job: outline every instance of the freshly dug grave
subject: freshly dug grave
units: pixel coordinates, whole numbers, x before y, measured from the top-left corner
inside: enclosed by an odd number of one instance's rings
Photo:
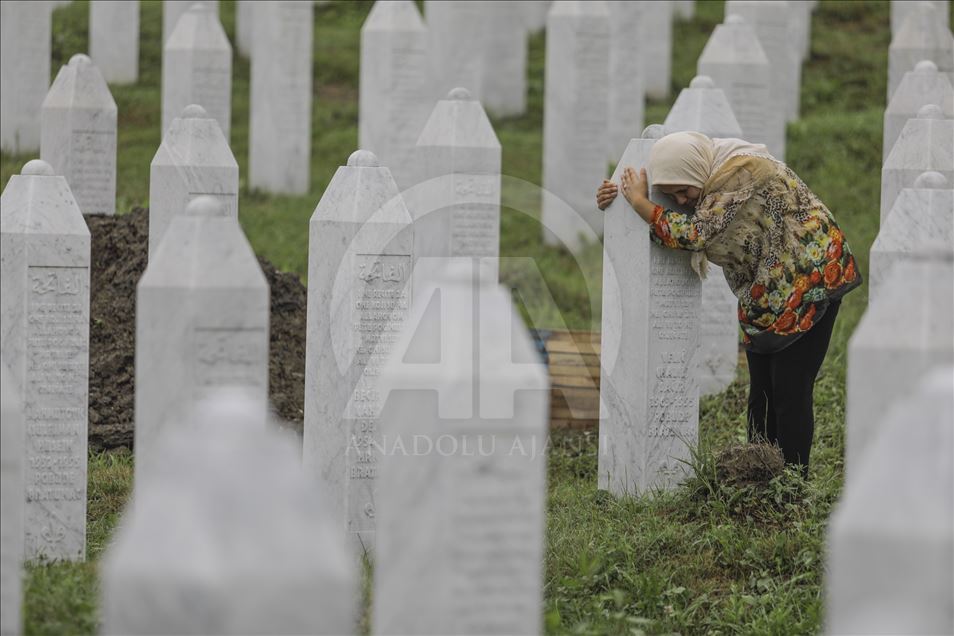
[[[716,458],[716,476],[719,483],[737,486],[755,486],[768,484],[772,479],[782,474],[785,467],[784,460],[779,448],[773,445],[761,443],[732,445],[722,450]]]
[[[113,217],[94,215],[85,217],[91,234],[92,259],[91,266],[89,420],[89,441],[92,448],[101,450],[124,446],[132,449],[135,385],[135,322],[136,286],[146,266],[148,249],[148,210],[137,208],[127,214]],[[280,272],[261,256],[259,261],[271,289],[269,392],[273,409],[294,429],[301,433],[303,418],[305,346],[306,289],[296,275]]]

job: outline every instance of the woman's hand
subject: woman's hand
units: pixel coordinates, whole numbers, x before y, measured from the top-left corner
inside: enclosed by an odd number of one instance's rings
[[[622,173],[621,178],[622,190],[625,198],[635,210],[639,211],[639,208],[644,207],[649,203],[648,194],[648,179],[646,170],[643,167],[638,173],[631,167],[627,167]]]
[[[615,199],[618,193],[618,189],[617,185],[608,180],[604,179],[597,192],[597,204],[600,210],[605,210]]]

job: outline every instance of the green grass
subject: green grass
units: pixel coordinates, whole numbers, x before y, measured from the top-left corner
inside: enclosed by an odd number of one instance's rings
[[[744,438],[745,368],[725,393],[702,400],[701,447],[696,461],[697,477],[680,489],[653,497],[617,500],[596,490],[596,442],[594,433],[556,434],[550,456],[544,613],[548,633],[754,633],[795,634],[816,632],[821,628],[825,524],[842,485],[845,359],[847,342],[866,305],[866,289],[847,295],[815,393],[817,423],[811,481],[787,473],[762,490],[726,487],[712,479],[712,450]],[[887,2],[823,2],[813,16],[812,57],[803,67],[802,118],[788,128],[788,162],[831,208],[845,231],[864,272],[877,229],[882,125],[889,35]],[[540,245],[539,204],[532,184],[540,183],[544,36],[530,40],[528,114],[493,122],[503,147],[504,183],[501,255],[532,258],[546,285],[519,260],[504,260],[500,271],[532,325],[598,329],[598,300],[587,293],[600,279],[601,251],[593,245],[578,256]],[[242,179],[240,220],[255,250],[283,269],[305,276],[307,259],[307,222],[333,172],[357,146],[358,33],[370,2],[336,2],[316,8],[312,174],[311,192],[301,197],[269,196],[249,191]],[[87,564],[41,564],[28,569],[25,610],[28,634],[94,633],[97,621],[96,564],[125,502],[132,473],[132,456],[117,453],[90,456]],[[142,2],[140,83],[112,90],[120,111],[118,210],[148,205],[148,165],[159,143],[161,14],[158,2]],[[675,24],[672,99],[648,104],[646,124],[661,122],[677,92],[694,76],[696,60],[712,28],[722,20],[722,2],[697,2],[695,19]],[[53,73],[73,54],[86,50],[87,3],[78,1],[54,12]],[[247,167],[248,61],[234,58],[231,144],[244,176]],[[0,182],[4,183],[29,157],[0,156]],[[234,34],[234,5],[224,1],[220,12],[228,33]]]

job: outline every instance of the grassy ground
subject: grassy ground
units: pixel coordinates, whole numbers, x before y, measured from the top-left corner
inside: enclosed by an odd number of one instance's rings
[[[761,491],[720,486],[712,477],[712,450],[744,437],[745,373],[723,394],[703,400],[698,477],[679,490],[652,498],[616,500],[596,491],[596,446],[593,434],[558,435],[550,454],[545,620],[549,633],[810,633],[821,626],[825,523],[842,484],[845,356],[847,341],[866,305],[866,287],[846,297],[816,392],[817,431],[810,482],[788,474]],[[865,271],[868,250],[877,230],[882,124],[889,34],[887,2],[823,2],[813,16],[812,57],[803,68],[802,119],[788,127],[788,162],[834,211]],[[243,176],[239,219],[255,249],[281,268],[305,275],[307,258],[307,222],[336,166],[343,164],[357,142],[358,32],[370,2],[336,2],[316,8],[312,189],[305,197],[268,196],[247,191],[248,62],[235,57],[231,143]],[[546,282],[546,291],[517,261],[504,262],[501,271],[535,325],[592,328],[595,323],[586,280],[599,281],[600,249],[594,245],[578,258],[539,244],[538,201],[520,181],[540,182],[544,39],[538,34],[530,42],[528,115],[493,122],[503,147],[504,174],[514,178],[505,185],[501,248],[503,256],[532,257]],[[132,456],[123,452],[90,456],[88,564],[49,564],[30,567],[26,584],[25,625],[29,634],[93,633],[96,628],[96,562],[124,505],[131,477]],[[161,14],[158,2],[142,2],[140,83],[112,90],[120,111],[118,210],[148,205],[148,164],[159,143]],[[722,17],[722,2],[698,2],[694,20],[675,25],[673,91],[688,84],[707,36]],[[77,1],[54,12],[54,73],[72,54],[86,50],[88,3]],[[0,156],[0,182],[4,183],[29,157]],[[670,101],[649,104],[646,123],[662,122]],[[222,20],[231,36],[234,32],[234,6],[222,2]]]

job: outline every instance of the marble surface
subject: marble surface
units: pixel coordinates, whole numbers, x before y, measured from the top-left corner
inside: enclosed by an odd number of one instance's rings
[[[689,20],[693,18],[695,11],[695,0],[672,0],[674,16],[682,19]]]
[[[846,393],[845,458],[846,484],[860,480],[860,468],[882,429],[882,417],[893,403],[909,395],[922,385],[925,373],[938,364],[954,364],[954,292],[954,254],[924,251],[917,253],[909,253],[895,263],[888,278],[880,288],[877,301],[870,304],[849,341],[847,361]]]
[[[606,147],[598,141],[608,137],[607,111],[608,107],[610,15],[604,2],[556,0],[548,16],[545,78],[543,154],[543,190],[541,217],[545,242],[550,245],[565,244],[571,251],[578,251],[585,243],[578,235],[601,235],[603,231],[603,214],[595,205],[594,193],[607,172]]]
[[[477,100],[482,99],[483,91],[484,67],[483,58],[485,37],[488,32],[489,13],[484,10],[484,2],[480,0],[424,0],[425,23],[428,29],[428,48],[431,82],[429,97],[433,102],[442,98],[452,89],[458,87],[466,87]]]
[[[941,109],[933,104],[921,108],[916,118],[908,120],[883,165],[881,184],[880,218],[883,223],[902,189],[912,186],[917,177],[927,171],[935,171],[941,174],[950,182],[954,182],[954,120],[944,119]]]
[[[235,29],[236,37],[235,46],[241,56],[251,58],[254,30],[254,5],[257,0],[237,0],[235,14]]]
[[[25,462],[25,559],[84,560],[86,540],[90,234],[64,176],[54,176],[52,167],[39,159],[26,163],[19,175],[11,176],[0,198],[0,308],[3,326],[0,336],[0,354],[10,370],[13,385],[22,398],[27,432]]]
[[[528,46],[527,30],[524,23],[524,10],[520,3],[509,0],[484,0],[481,4],[483,11],[487,12],[486,33],[482,40],[481,102],[489,113],[496,117],[511,117],[523,115],[526,111],[527,102],[527,68]]]
[[[41,133],[40,108],[48,90],[51,65],[51,10],[44,3],[33,0],[6,0],[0,3],[0,88],[0,146],[6,152],[17,154],[35,153],[39,150]]]
[[[805,61],[810,57],[811,39],[811,21],[812,3],[807,0],[787,0],[790,8],[790,15],[791,21],[789,25],[789,33],[795,47],[800,63]]]
[[[954,118],[954,90],[948,77],[937,70],[937,65],[929,60],[922,60],[911,70],[905,73],[898,90],[894,93],[884,113],[883,136],[883,163],[887,158],[908,119],[916,118],[918,112],[924,105],[933,104],[940,106],[946,118]]]
[[[162,40],[164,44],[174,30],[183,14],[187,12],[189,8],[199,0],[162,0],[163,25],[162,30]],[[211,10],[217,15],[219,10],[219,0],[200,0]]]
[[[948,365],[936,367],[884,414],[878,437],[872,441],[870,450],[857,469],[857,479],[846,486],[831,518],[828,535],[825,621],[828,634],[954,634],[954,578],[950,564],[954,561],[954,407],[954,368]]]
[[[771,70],[769,62],[754,30],[741,16],[728,16],[725,23],[715,27],[700,56],[697,65],[698,74],[710,77],[724,92],[747,141],[765,144],[776,158],[784,161],[785,141],[783,119],[772,105],[771,96]]]
[[[310,222],[306,365],[303,452],[304,465],[329,492],[335,513],[345,522],[341,533],[357,553],[374,551],[379,453],[374,443],[380,440],[379,420],[381,405],[376,385],[381,368],[406,320],[411,297],[412,271],[415,257],[414,232],[410,216],[388,168],[379,166],[376,157],[368,151],[357,151],[336,172],[316,208]]]
[[[892,36],[898,33],[903,25],[904,21],[908,15],[910,15],[915,7],[916,2],[909,0],[890,0],[890,16],[891,32]],[[950,0],[921,0],[921,2],[928,2],[933,5],[937,13],[938,19],[944,24],[948,24],[950,17]]]
[[[546,485],[546,455],[542,448],[547,436],[549,383],[546,369],[512,303],[509,291],[496,285],[469,260],[449,269],[449,276],[422,293],[412,308],[412,315],[382,373],[379,388],[385,403],[380,426],[386,441],[380,468],[378,519],[378,545],[375,561],[373,624],[374,634],[541,634]]]
[[[903,78],[904,74],[911,70],[921,60],[932,60],[941,72],[954,74],[954,38],[946,20],[942,20],[942,14],[931,2],[912,2],[899,30],[892,37],[888,52],[888,76],[887,101],[891,99]]]
[[[701,312],[701,283],[689,264],[689,253],[656,246],[650,242],[649,227],[630,207],[623,197],[618,197],[607,209],[604,239],[598,487],[619,496],[642,494],[655,489],[672,489],[687,476],[685,463],[698,440],[698,411],[699,319]],[[623,168],[646,166],[651,148],[661,127],[649,127],[642,138],[631,141],[612,178],[617,184]],[[668,207],[676,205],[655,190],[652,199]]]
[[[902,190],[895,202],[890,213],[884,221],[871,248],[867,276],[869,304],[876,302],[894,264],[907,254],[920,251],[939,242],[954,254],[954,190],[951,183],[937,173],[929,173],[936,176],[938,187],[927,187],[922,183],[915,182],[915,187]]]
[[[91,0],[89,18],[89,48],[90,56],[107,82],[115,84],[133,84],[138,80],[140,17],[140,4],[138,0]]]
[[[231,102],[232,48],[216,12],[207,2],[195,4],[181,16],[172,32],[168,35],[163,51],[162,76],[162,132],[166,131],[174,118],[178,116],[187,105],[194,104],[200,105],[219,122],[226,139],[230,139]],[[166,0],[165,4],[167,9],[171,1]]]
[[[244,387],[264,405],[267,399],[269,332],[269,288],[256,257],[236,219],[226,215],[219,200],[205,195],[193,198],[183,213],[172,218],[138,285],[136,311],[135,428],[135,488],[138,496],[142,466],[157,457],[158,436],[165,429],[181,426],[189,410],[207,394],[223,386]]]
[[[223,215],[238,219],[239,168],[227,142],[216,120],[210,117],[201,106],[190,105],[171,122],[153,159],[150,168],[149,233],[149,256],[154,255],[172,217],[183,213],[191,200],[200,195],[214,196],[222,205]]]
[[[667,134],[672,132],[691,131],[700,132],[712,138],[742,138],[743,133],[724,91],[716,85],[713,79],[707,76],[700,75],[693,78],[688,87],[680,91],[663,124]]]
[[[354,562],[349,558],[326,495],[300,468],[298,440],[266,420],[259,396],[238,390],[211,393],[179,426],[170,427],[157,442],[158,461],[148,467],[143,484],[137,484],[136,502],[126,511],[101,562],[101,634],[132,635],[175,634],[351,634],[356,628],[359,579]]]
[[[480,103],[465,89],[458,87],[437,103],[417,142],[417,162],[422,170],[419,186],[407,194],[408,206],[414,219],[416,258],[469,256],[474,257],[488,257],[494,265],[493,280],[497,280],[496,266],[499,255],[500,232],[501,166],[501,147],[491,124]],[[430,268],[426,265],[419,274]],[[422,277],[415,272],[416,280]]]
[[[21,634],[22,572],[24,548],[24,477],[25,437],[24,414],[20,397],[10,373],[4,362],[0,360],[0,431],[0,505],[0,634]]]
[[[663,99],[669,97],[670,91],[673,45],[672,25],[674,8],[673,0],[654,0],[642,3],[644,25],[642,34],[645,39],[641,46],[645,50],[653,53],[641,56],[643,67],[645,96],[656,99]]]
[[[639,136],[643,127],[645,104],[645,70],[641,60],[647,49],[643,38],[645,3],[622,0],[607,0],[606,4],[612,18],[610,24],[609,68],[608,123],[607,160],[614,161],[620,157],[631,139]]]
[[[254,53],[252,57],[249,144],[249,186],[274,194],[305,194],[310,186],[311,133],[312,111],[313,3],[281,0],[256,4],[254,8]]]
[[[523,0],[518,4],[523,8],[524,14],[524,22],[527,29],[530,33],[539,32],[545,30],[547,15],[551,4],[551,0]]]
[[[76,53],[60,70],[42,104],[41,115],[42,126],[40,158],[52,166],[54,173],[65,177],[83,214],[116,214],[117,128],[117,106],[101,73],[88,56]]]
[[[404,190],[414,185],[418,172],[415,165],[415,144],[433,107],[430,86],[427,29],[415,4],[410,0],[398,0],[385,2],[375,2],[361,29],[361,54],[359,96],[359,146],[374,153],[383,165],[389,168],[400,189]]]

